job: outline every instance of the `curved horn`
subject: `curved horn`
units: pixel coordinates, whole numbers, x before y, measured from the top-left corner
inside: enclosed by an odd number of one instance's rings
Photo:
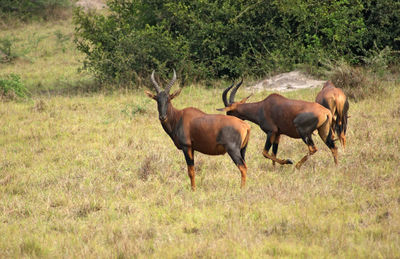
[[[168,93],[169,93],[170,90],[172,86],[176,80],[176,72],[174,68],[173,70],[173,77],[169,83],[168,84],[166,88],[165,87],[165,92]]]
[[[241,85],[243,82],[243,77],[240,82],[234,87],[230,95],[229,102],[231,105],[234,101],[235,95],[238,89]]]
[[[234,83],[232,83],[232,85],[225,89],[222,94],[222,99],[225,106],[226,107],[228,107],[230,105],[227,100],[227,94],[229,91],[234,85]]]
[[[156,90],[157,94],[161,92],[162,91],[160,87],[156,81],[154,77],[155,70],[154,69],[151,75],[151,80]]]

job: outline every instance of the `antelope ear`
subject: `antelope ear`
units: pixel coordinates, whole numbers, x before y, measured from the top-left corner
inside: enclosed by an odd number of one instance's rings
[[[249,96],[243,99],[238,103],[242,104],[245,103],[253,94],[250,94]]]
[[[235,109],[235,108],[231,106],[228,106],[228,107],[215,109],[218,111],[226,111],[227,112]]]
[[[156,97],[157,96],[152,93],[148,91],[144,91],[146,95],[150,98],[151,98],[155,100],[157,100]]]
[[[170,100],[171,100],[176,97],[181,93],[182,88],[179,89],[170,95]]]

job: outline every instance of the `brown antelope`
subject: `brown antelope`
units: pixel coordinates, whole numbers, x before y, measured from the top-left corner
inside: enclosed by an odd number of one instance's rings
[[[263,152],[264,157],[272,160],[274,166],[276,162],[280,164],[292,164],[293,162],[289,159],[284,160],[276,158],[281,133],[292,138],[301,138],[308,147],[309,152],[295,165],[298,170],[309,156],[315,153],[317,149],[312,139],[312,134],[314,130],[318,130],[320,137],[332,152],[335,164],[337,164],[337,148],[333,140],[334,136],[333,130],[331,129],[332,115],[330,111],[317,103],[289,99],[277,94],[272,94],[263,100],[258,102],[250,103],[245,103],[250,96],[249,96],[238,102],[234,101],[235,95],[243,80],[233,88],[228,101],[227,94],[234,84],[224,90],[222,97],[225,107],[217,110],[226,111],[228,115],[234,116],[244,120],[248,120],[258,125],[267,135],[265,146]],[[268,153],[272,144],[272,155]]]
[[[241,187],[245,187],[247,168],[245,160],[245,154],[250,134],[250,125],[236,117],[217,114],[207,114],[195,108],[190,107],[179,110],[173,107],[171,100],[180,94],[181,88],[172,94],[168,94],[176,79],[176,74],[174,69],[173,78],[163,91],[154,78],[154,70],[151,75],[151,80],[157,93],[156,95],[146,91],[145,92],[149,97],[157,101],[159,117],[162,126],[165,131],[171,138],[178,149],[183,151],[188,169],[188,174],[191,181],[191,188],[195,191],[194,151],[198,151],[204,154],[213,155],[221,155],[227,152],[241,172]]]
[[[332,127],[336,132],[344,149],[347,141],[345,136],[347,128],[347,124],[349,105],[347,98],[343,91],[339,88],[336,88],[334,84],[330,81],[327,81],[324,85],[322,89],[318,94],[315,101],[330,110],[333,116],[333,120]]]

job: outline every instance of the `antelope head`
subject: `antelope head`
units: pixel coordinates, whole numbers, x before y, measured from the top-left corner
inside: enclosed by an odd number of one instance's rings
[[[227,115],[231,115],[233,116],[240,117],[240,115],[237,110],[238,106],[245,103],[252,95],[252,94],[238,102],[234,101],[235,96],[238,89],[242,84],[243,82],[243,77],[242,79],[234,88],[234,83],[232,83],[232,85],[225,89],[222,95],[222,99],[225,106],[225,108],[216,109],[219,111],[226,111]],[[232,88],[232,90],[229,97],[229,101],[228,102],[227,95],[230,90],[231,90]]]
[[[156,101],[157,101],[158,110],[159,114],[159,121],[164,122],[168,119],[167,116],[168,105],[170,105],[170,101],[181,93],[181,89],[179,89],[170,95],[169,92],[171,88],[176,80],[176,73],[174,68],[173,72],[173,76],[172,78],[164,90],[162,90],[157,82],[154,77],[155,70],[154,72],[154,69],[151,75],[151,80],[155,89],[157,94],[154,94],[148,91],[145,91],[146,95]]]

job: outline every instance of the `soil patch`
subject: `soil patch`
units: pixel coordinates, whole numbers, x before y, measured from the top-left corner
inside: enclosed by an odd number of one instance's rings
[[[311,78],[305,74],[299,71],[293,71],[291,72],[283,73],[260,81],[253,85],[246,88],[247,90],[252,91],[257,91],[270,90],[283,92],[286,91],[291,91],[301,89],[317,87],[321,86],[326,82],[322,80],[318,80]]]

